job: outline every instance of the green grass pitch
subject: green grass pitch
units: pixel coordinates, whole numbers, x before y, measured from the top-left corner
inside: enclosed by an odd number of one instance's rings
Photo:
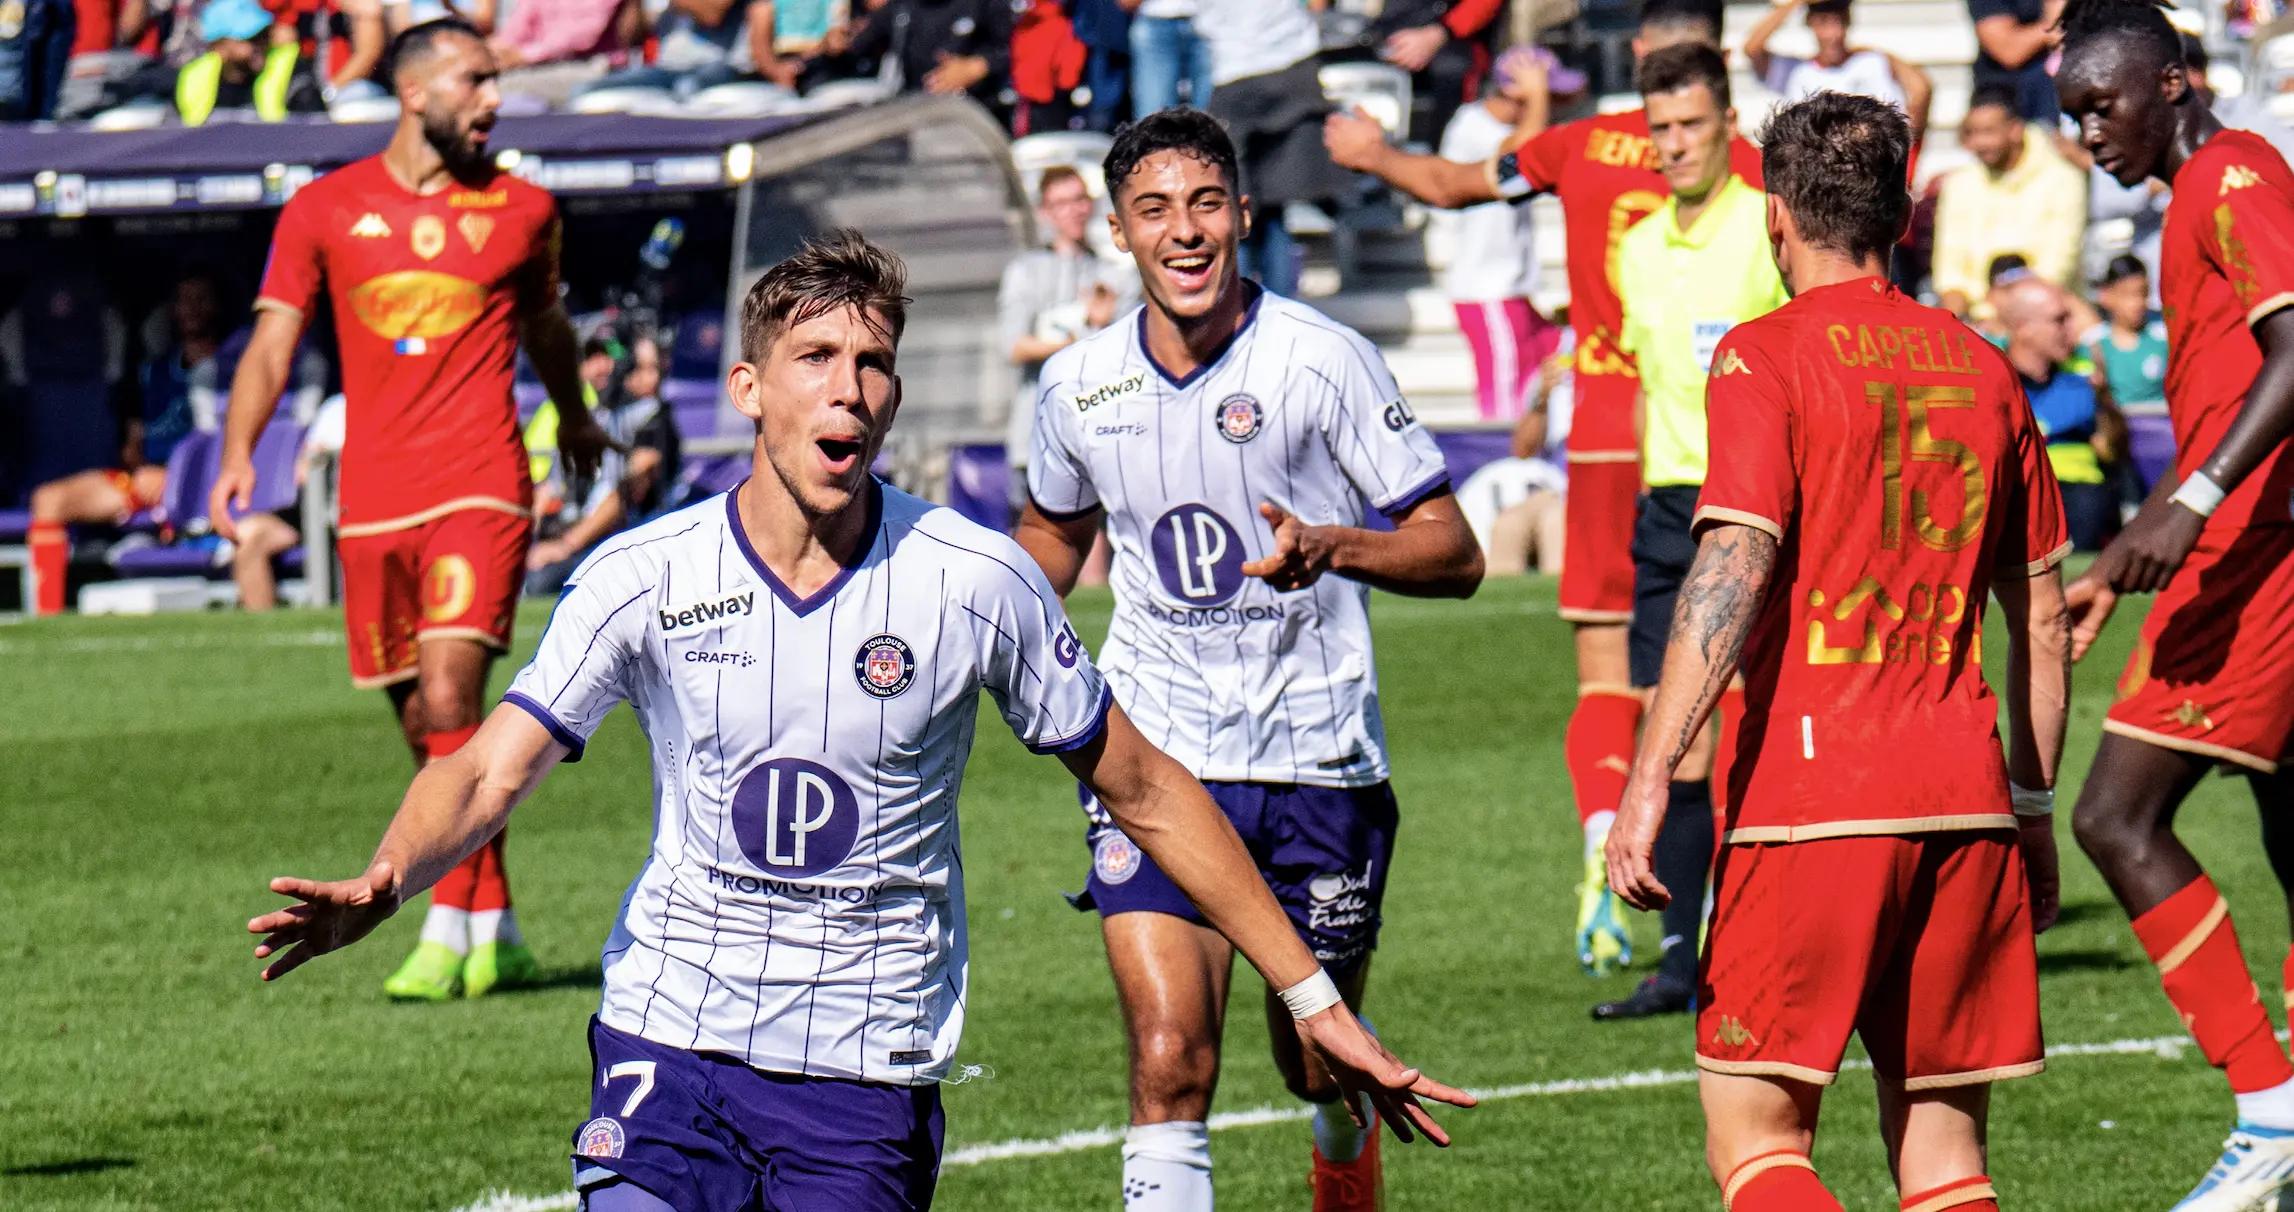
[[[66,621],[0,628],[0,921],[0,1209],[459,1209],[494,1191],[538,1198],[496,1207],[545,1207],[568,1189],[567,1138],[588,1105],[583,1023],[596,1002],[597,948],[646,847],[648,772],[640,735],[626,711],[607,723],[583,765],[562,769],[514,819],[509,854],[522,920],[551,977],[545,988],[450,1006],[390,1006],[377,987],[414,939],[420,912],[405,913],[366,944],[264,988],[241,923],[276,900],[263,889],[272,874],[342,877],[358,871],[404,787],[409,764],[377,696],[346,685],[337,614]],[[1629,986],[1580,976],[1568,945],[1578,844],[1559,742],[1574,691],[1569,641],[1547,581],[1492,583],[1466,604],[1381,599],[1373,610],[1404,825],[1368,1009],[1400,1053],[1444,1079],[1482,1089],[1534,1087],[1448,1119],[1457,1147],[1388,1149],[1388,1191],[1393,1209],[1709,1209],[1686,1020],[1596,1026],[1585,1008]],[[975,988],[962,1059],[984,1073],[946,1093],[950,1150],[1119,1126],[1124,1114],[1123,1040],[1093,921],[1064,904],[1086,865],[1072,787],[1056,763],[1027,756],[989,711],[964,791]],[[2182,1035],[2121,915],[2067,835],[2065,922],[2040,943],[2051,1045],[2118,1045],[2059,1056],[2046,1074],[1999,1088],[1992,1168],[2012,1209],[2135,1209],[2167,1206],[2210,1164],[2231,1112],[2222,1084],[2192,1049],[2122,1043]],[[2271,1005],[2287,930],[2242,781],[2209,779],[2185,815],[2187,832],[2228,892]],[[937,1206],[952,1211],[1115,1207],[1116,1150],[1089,1144],[948,1168]],[[1306,1126],[1288,1121],[1226,1127],[1214,1136],[1223,1209],[1305,1208]],[[1893,1208],[1867,1074],[1849,1073],[1831,1095],[1816,1160],[1850,1208]],[[1218,1107],[1230,1111],[1286,1105],[1265,1051],[1255,980],[1241,979]],[[2138,616],[2129,610],[2080,672],[2064,802],[2083,774]],[[1087,638],[1105,629],[1107,597],[1084,593],[1076,610]],[[522,615],[520,643],[530,647],[544,616]],[[1634,1086],[1601,1079],[1648,1072],[1673,1075]],[[1535,1084],[1595,1078],[1576,1093]]]

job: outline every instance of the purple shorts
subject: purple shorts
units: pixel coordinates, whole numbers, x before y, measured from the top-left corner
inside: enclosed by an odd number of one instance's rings
[[[591,1116],[573,1135],[574,1183],[587,1204],[593,1193],[617,1183],[637,1187],[673,1208],[734,1212],[919,1212],[932,1204],[943,1138],[943,1116],[938,1085],[903,1086],[763,1072],[722,1054],[698,1053],[643,1039],[592,1020],[589,1033],[594,1077]]]
[[[1376,945],[1398,814],[1390,784],[1337,788],[1287,784],[1208,782],[1204,786],[1230,819],[1275,895],[1318,960],[1336,975],[1356,968]],[[1095,908],[1104,916],[1133,912],[1162,912],[1199,925],[1207,924],[1188,899],[1154,862],[1122,833],[1088,790],[1078,792],[1088,815],[1087,842],[1094,856],[1084,893],[1074,900],[1079,909]]]

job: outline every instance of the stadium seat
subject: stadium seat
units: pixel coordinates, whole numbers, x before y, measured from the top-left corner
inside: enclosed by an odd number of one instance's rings
[[[328,116],[333,122],[345,124],[395,122],[400,112],[400,106],[395,96],[386,95],[345,98],[328,105]]]
[[[169,460],[167,481],[159,512],[180,532],[187,532],[206,519],[206,498],[220,469],[221,439],[215,432],[195,431],[178,443]],[[214,560],[213,546],[172,543],[141,546],[118,552],[111,560],[113,568],[123,575],[140,577],[198,575],[207,572]]]
[[[701,89],[683,103],[682,111],[687,116],[717,118],[746,118],[767,116],[801,108],[801,98],[792,90],[765,81],[737,81]]]
[[[686,439],[707,438],[716,436],[720,415],[721,385],[714,379],[672,379],[665,382],[661,392],[662,400],[670,408],[672,421],[680,437]]]
[[[637,116],[679,116],[683,112],[673,93],[668,88],[619,85],[592,89],[575,95],[568,104],[569,111],[580,114],[625,114]]]
[[[816,86],[787,112],[815,113],[864,106],[892,99],[898,92],[897,88],[876,77],[826,81]]]
[[[160,100],[138,100],[98,112],[89,118],[87,124],[91,131],[112,132],[147,130],[165,125],[175,116],[172,108]]]
[[[1319,68],[1318,77],[1324,92],[1335,109],[1346,111],[1358,106],[1378,121],[1392,139],[1399,143],[1406,140],[1413,98],[1413,87],[1410,74],[1385,62],[1365,62],[1327,63]]]

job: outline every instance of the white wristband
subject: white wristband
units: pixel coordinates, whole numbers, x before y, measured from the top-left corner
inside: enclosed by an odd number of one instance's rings
[[[2207,518],[2219,507],[2227,495],[2224,489],[2203,472],[2195,472],[2182,482],[2170,499],[2195,513],[2202,518]]]
[[[1318,968],[1314,975],[1280,991],[1279,995],[1295,1019],[1304,1020],[1341,1003],[1342,999],[1334,981],[1325,970]]]
[[[2029,789],[2016,784],[2010,781],[2012,811],[2018,818],[2038,818],[2052,816],[2055,806],[2055,792],[2051,789]]]

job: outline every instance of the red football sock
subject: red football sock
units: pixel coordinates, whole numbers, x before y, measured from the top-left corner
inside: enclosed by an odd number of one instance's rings
[[[1716,714],[1719,724],[1719,733],[1711,773],[1712,805],[1716,818],[1716,839],[1724,829],[1728,802],[1730,773],[1733,767],[1739,729],[1744,713],[1744,690],[1740,687],[1732,686],[1723,692],[1717,703]]]
[[[63,613],[66,607],[66,580],[69,561],[69,546],[67,528],[63,522],[33,521],[28,530],[28,544],[31,561],[34,601],[26,604],[36,616],[49,616]]]
[[[1919,1193],[1903,1196],[1900,1205],[1901,1212],[1998,1212],[1997,1193],[1987,1175],[1979,1175],[1938,1186]]]
[[[439,880],[432,888],[433,903],[442,907],[469,910],[477,908],[486,857],[491,849],[491,844],[466,858]],[[434,761],[453,754],[476,733],[477,725],[426,734],[424,743],[427,756]]]
[[[1739,1165],[1723,1184],[1724,1212],[1844,1212],[1843,1207],[1822,1183],[1807,1155],[1788,1150],[1780,1150],[1756,1156]]]
[[[1577,811],[1581,824],[1597,813],[1615,811],[1621,799],[1633,752],[1642,706],[1638,696],[1624,690],[1595,690],[1581,693],[1565,731],[1565,760],[1573,785]]]
[[[2134,932],[2159,971],[2165,991],[2210,1063],[2225,1071],[2234,1093],[2253,1093],[2294,1080],[2294,1066],[2278,1045],[2243,955],[2225,902],[2209,877],[2203,875],[2133,921]]]
[[[2288,955],[2282,966],[2282,988],[2284,1000],[2283,1005],[2289,1015],[2294,1017],[2294,947],[2290,947]]]
[[[506,827],[470,858],[478,864],[475,889],[470,907],[474,912],[507,909],[511,907],[510,891],[503,859],[506,834]]]

